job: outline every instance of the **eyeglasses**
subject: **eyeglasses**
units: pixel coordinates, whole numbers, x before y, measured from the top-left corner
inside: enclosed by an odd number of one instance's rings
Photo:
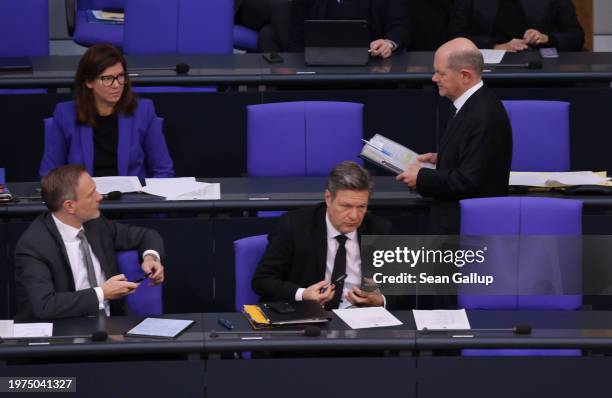
[[[104,75],[99,78],[103,86],[107,87],[111,87],[114,84],[115,80],[120,84],[118,85],[122,85],[125,83],[126,79],[126,74],[124,73],[120,73],[120,74],[116,76],[110,75]]]

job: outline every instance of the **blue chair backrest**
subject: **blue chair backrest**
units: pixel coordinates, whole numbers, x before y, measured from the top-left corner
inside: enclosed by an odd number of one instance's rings
[[[259,262],[265,251],[268,242],[267,235],[259,235],[241,239],[234,242],[235,266],[235,307],[236,311],[241,312],[244,304],[252,304],[259,302],[259,296],[251,289],[251,280]]]
[[[569,310],[579,308],[582,303],[582,295],[572,294],[581,290],[582,280],[581,247],[579,238],[582,233],[582,202],[574,200],[547,198],[514,197],[492,198],[470,199],[461,201],[461,236],[492,236],[487,241],[488,251],[485,264],[477,266],[494,274],[498,291],[504,295],[478,295],[479,288],[460,286],[458,300],[460,306],[470,309],[560,309]],[[555,295],[550,293],[556,291],[572,293]],[[557,236],[569,237],[568,239],[556,240]]]
[[[226,0],[126,0],[123,46],[125,52],[129,54],[231,54],[233,47],[233,1]]]
[[[49,55],[49,31],[48,0],[20,0],[10,1],[0,1],[0,57],[25,56],[45,56]]]
[[[162,285],[150,286],[148,280],[141,282],[137,290],[126,297],[126,303],[133,313],[140,315],[159,315],[163,314],[162,293]],[[117,252],[117,259],[119,267],[121,273],[125,274],[128,280],[136,280],[143,276],[141,264],[137,251],[134,250],[130,251]]]
[[[100,10],[108,8],[109,9],[123,9],[125,5],[125,0],[77,0],[77,10]]]
[[[327,175],[340,161],[351,160],[362,163],[358,156],[362,146],[363,130],[363,104],[344,102],[329,102],[307,101],[252,105],[247,107],[247,173],[252,176],[318,176]]]
[[[503,101],[505,107],[511,122],[513,135],[513,154],[511,171],[541,171],[560,172],[570,170],[570,144],[569,103],[556,101],[526,101]]]

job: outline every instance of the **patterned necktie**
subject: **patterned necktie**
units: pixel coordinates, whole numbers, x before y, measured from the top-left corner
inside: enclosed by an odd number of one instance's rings
[[[93,262],[89,248],[89,245],[85,234],[83,230],[80,230],[77,236],[80,241],[80,248],[87,271],[87,275],[89,283],[91,288],[97,287],[98,286],[93,265]]]

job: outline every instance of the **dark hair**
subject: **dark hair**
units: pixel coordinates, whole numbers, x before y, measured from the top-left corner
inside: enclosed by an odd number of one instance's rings
[[[127,76],[127,68],[125,60],[121,52],[115,47],[109,44],[96,44],[87,50],[80,60],[75,77],[75,95],[77,122],[80,124],[84,124],[95,127],[95,117],[97,113],[94,97],[92,90],[86,86],[86,82],[91,82],[96,80],[103,72],[107,68],[120,63],[123,65],[126,76],[122,94],[119,100],[115,106],[114,113],[123,113],[128,115],[132,115],[136,107],[136,98],[131,89],[131,84]]]
[[[370,178],[369,172],[353,161],[343,161],[332,170],[329,176],[327,184],[327,189],[330,193],[333,201],[338,190],[370,191],[372,190],[373,184]]]
[[[41,180],[41,192],[42,198],[50,212],[55,212],[61,209],[62,205],[65,200],[76,200],[76,187],[80,177],[86,170],[84,166],[79,164],[68,164],[53,169]]]

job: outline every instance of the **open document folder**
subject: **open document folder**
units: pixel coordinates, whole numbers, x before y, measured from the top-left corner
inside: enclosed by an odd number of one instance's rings
[[[417,162],[418,154],[414,151],[383,136],[379,134],[375,134],[370,140],[363,140],[364,146],[359,156],[366,160],[371,162],[395,174],[401,174],[405,169],[408,164]],[[429,163],[421,163],[421,167],[434,168],[436,167]]]
[[[219,183],[206,183],[196,181],[195,177],[167,178],[145,178],[146,186],[142,186],[138,178],[134,176],[114,176],[112,177],[99,177],[93,178],[97,186],[97,191],[102,194],[107,194],[113,191],[119,191],[123,193],[136,192],[142,192],[158,196],[163,197],[167,200],[220,200],[221,196]]]
[[[574,172],[510,172],[509,186],[525,186],[550,188],[567,187],[581,185],[593,185],[612,186],[605,172],[597,173],[589,171],[578,171]]]

